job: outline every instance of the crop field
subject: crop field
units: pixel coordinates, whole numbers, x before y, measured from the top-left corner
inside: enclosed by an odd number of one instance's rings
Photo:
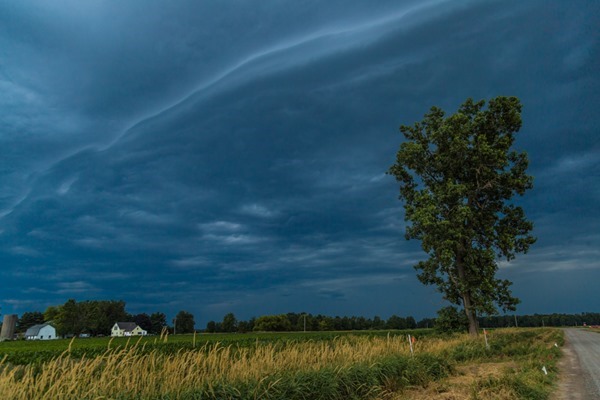
[[[103,355],[107,349],[116,349],[136,345],[145,352],[156,351],[167,354],[172,354],[184,350],[190,350],[202,347],[210,347],[217,344],[221,347],[249,347],[263,344],[276,343],[280,345],[307,342],[328,341],[349,335],[357,337],[386,337],[390,335],[403,335],[410,334],[414,336],[423,337],[432,335],[435,331],[426,329],[415,329],[415,330],[393,331],[298,332],[263,332],[240,334],[198,334],[172,335],[168,336],[124,337],[113,338],[109,337],[77,339],[62,339],[47,341],[18,341],[0,342],[0,360],[5,356],[7,362],[14,365],[38,364],[45,361],[49,361],[57,357],[67,350],[72,357],[93,356]]]
[[[417,339],[411,352],[405,331],[306,333],[270,333],[229,335],[189,335],[112,340],[108,338],[64,340],[48,342],[9,342],[0,344],[0,398],[19,399],[299,399],[417,399],[424,398],[467,399],[547,399],[556,376],[556,364],[563,341],[562,331],[555,329],[505,329],[488,333],[489,347],[485,345],[482,337],[475,340],[461,334],[440,336],[431,331],[410,331]]]

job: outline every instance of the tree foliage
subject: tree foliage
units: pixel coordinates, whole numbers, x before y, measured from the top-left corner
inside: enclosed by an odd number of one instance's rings
[[[195,329],[195,323],[193,314],[186,311],[179,311],[175,319],[174,325],[176,333],[193,333]]]
[[[54,321],[58,316],[60,314],[60,310],[61,306],[49,306],[43,313],[45,322],[54,322]]]
[[[532,187],[533,178],[526,174],[528,158],[526,153],[512,150],[516,134],[521,126],[521,103],[516,97],[498,97],[490,100],[486,109],[484,101],[466,100],[455,114],[447,117],[441,108],[433,107],[421,122],[399,128],[407,140],[400,145],[395,164],[388,170],[400,184],[400,198],[404,201],[405,219],[412,223],[406,229],[406,238],[420,240],[423,249],[430,257],[414,266],[419,272],[418,278],[423,284],[436,285],[445,298],[453,304],[462,305],[469,321],[469,330],[472,335],[477,335],[477,314],[495,314],[497,305],[504,310],[514,310],[519,301],[510,291],[511,282],[496,278],[498,258],[513,259],[517,253],[525,253],[536,240],[530,233],[533,224],[526,219],[523,209],[510,201],[515,194],[522,195]]]
[[[135,322],[142,329],[147,331],[148,332],[152,332],[153,325],[149,315],[145,313],[141,313],[133,316],[133,322]]]
[[[163,328],[167,326],[166,320],[166,316],[164,313],[160,312],[155,312],[150,315],[151,328],[148,332],[155,334],[159,334],[162,332]]]
[[[286,314],[261,316],[257,318],[252,318],[248,321],[240,320],[235,320],[237,328],[235,331],[241,333],[253,331],[303,331],[305,327],[304,321],[306,320],[306,331],[328,331],[332,330],[339,331],[362,330],[391,329],[413,329],[417,327],[415,319],[411,316],[404,318],[393,314],[387,321],[377,316],[373,318],[368,318],[357,316],[338,316],[332,317],[319,314],[315,315],[308,313],[293,313],[291,312]],[[232,313],[225,315],[222,322],[209,321],[206,326],[206,332],[232,332],[227,326],[226,321],[231,319]]]
[[[460,312],[456,307],[448,306],[441,309],[437,312],[438,316],[435,320],[435,329],[441,332],[464,331],[468,326],[468,321],[464,312]]]
[[[279,315],[270,315],[262,316],[256,319],[254,327],[255,331],[292,331],[292,325],[286,314],[281,314]]]
[[[229,313],[224,316],[222,324],[222,330],[225,332],[235,332],[237,329],[238,322],[234,314],[233,313]]]
[[[78,335],[82,333],[87,333],[93,335],[108,335],[115,322],[121,322],[128,321],[128,315],[125,309],[125,302],[112,300],[106,301],[98,301],[98,300],[78,302],[73,299],[69,299],[62,305],[48,307],[44,313],[44,319],[53,323],[56,328],[59,335]]]
[[[206,328],[206,332],[210,333],[219,332],[221,331],[220,327],[217,327],[217,323],[214,321],[212,320],[208,322]]]
[[[44,316],[41,312],[36,311],[32,312],[24,312],[21,317],[17,320],[16,332],[20,333],[24,333],[28,329],[33,326],[38,324],[42,324],[44,321]]]

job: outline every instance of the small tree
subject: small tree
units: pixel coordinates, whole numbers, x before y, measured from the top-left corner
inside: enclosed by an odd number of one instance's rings
[[[279,315],[270,315],[258,317],[255,322],[253,330],[256,331],[292,331],[292,326],[289,320],[285,314],[281,314]]]
[[[211,333],[217,332],[216,331],[216,325],[215,321],[212,321],[212,320],[207,323],[206,332]]]
[[[528,159],[526,154],[511,150],[515,134],[521,127],[521,103],[516,97],[498,97],[489,101],[487,109],[484,101],[474,102],[470,98],[461,106],[456,114],[446,117],[441,109],[434,106],[421,122],[399,128],[406,138],[398,150],[396,162],[388,171],[400,182],[400,198],[404,200],[405,219],[413,224],[406,228],[406,239],[420,239],[423,250],[430,256],[427,260],[419,262],[415,267],[420,272],[418,278],[424,284],[435,285],[449,302],[463,306],[469,325],[470,335],[478,335],[477,313],[495,314],[497,305],[504,310],[514,310],[519,301],[509,290],[511,282],[496,278],[498,256],[512,260],[516,253],[526,252],[536,239],[529,234],[534,225],[526,219],[522,209],[510,201],[515,194],[523,195],[532,185],[533,178],[526,174]]]
[[[229,313],[224,316],[222,324],[222,328],[224,332],[235,332],[237,329],[237,320],[234,314],[233,313]]]
[[[251,331],[253,327],[248,321],[238,321],[237,326],[237,332],[240,333],[245,333]]]
[[[175,333],[193,333],[194,331],[195,324],[194,320],[194,316],[190,313],[185,311],[180,311],[176,316],[174,323]]]

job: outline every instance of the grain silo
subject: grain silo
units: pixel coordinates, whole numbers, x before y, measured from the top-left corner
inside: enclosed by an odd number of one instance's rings
[[[14,339],[16,325],[19,317],[15,314],[9,314],[4,316],[2,327],[0,334],[0,341],[6,340],[10,340]]]

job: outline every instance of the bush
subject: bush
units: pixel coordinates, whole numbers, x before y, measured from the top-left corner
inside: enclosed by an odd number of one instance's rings
[[[438,316],[435,321],[434,327],[437,331],[442,332],[449,332],[466,331],[468,327],[468,321],[464,312],[452,306],[448,306],[441,309],[437,312]]]

